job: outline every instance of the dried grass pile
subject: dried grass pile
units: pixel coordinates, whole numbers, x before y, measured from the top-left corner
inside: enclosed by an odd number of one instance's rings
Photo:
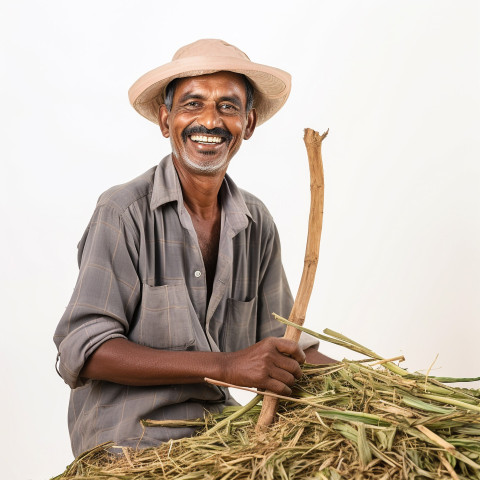
[[[480,390],[452,388],[446,383],[473,379],[436,378],[418,374],[410,374],[390,361],[382,361],[378,355],[342,335],[326,330],[327,336],[315,335],[367,355],[370,359],[325,366],[304,366],[304,376],[298,383],[293,398],[280,401],[278,421],[264,434],[257,434],[254,429],[260,410],[260,395],[244,407],[228,408],[221,414],[197,421],[201,429],[198,436],[170,442],[157,447],[138,451],[124,449],[122,457],[114,458],[106,452],[112,445],[103,445],[81,455],[57,479],[162,479],[280,479],[284,480],[305,479],[480,479]]]

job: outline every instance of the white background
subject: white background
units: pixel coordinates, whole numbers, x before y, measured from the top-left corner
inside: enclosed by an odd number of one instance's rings
[[[308,166],[302,139],[304,127],[331,131],[324,144],[325,210],[318,272],[306,324],[319,332],[326,326],[348,335],[384,356],[405,355],[408,369],[426,371],[438,353],[432,372],[437,375],[480,376],[478,354],[480,299],[480,1],[250,1],[221,3],[88,0],[77,2],[54,0],[2,2],[0,14],[1,74],[1,206],[3,226],[1,238],[2,346],[1,446],[2,475],[10,480],[47,478],[61,472],[72,459],[66,421],[68,388],[53,370],[56,351],[51,337],[73,290],[77,274],[76,247],[101,191],[143,173],[169,152],[169,144],[154,126],[135,113],[127,101],[127,89],[144,72],[168,61],[179,47],[201,38],[221,38],[243,49],[252,60],[285,69],[293,74],[293,89],[289,101],[276,117],[258,129],[233,160],[229,172],[238,184],[261,197],[274,215],[281,235],[285,268],[295,294],[301,274],[309,208]],[[322,343],[322,351],[333,356],[353,358],[351,354]]]

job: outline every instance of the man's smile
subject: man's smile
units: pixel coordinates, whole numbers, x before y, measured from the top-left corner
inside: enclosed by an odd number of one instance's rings
[[[190,175],[212,176],[224,175],[231,159],[235,155],[244,139],[249,139],[255,127],[256,119],[255,109],[251,109],[247,112],[247,94],[245,81],[237,74],[229,72],[216,72],[216,73],[178,79],[168,105],[162,103],[159,114],[159,123],[163,135],[170,140],[177,169],[183,166]]]
[[[218,146],[225,144],[228,145],[233,137],[229,131],[223,128],[217,127],[209,129],[201,125],[196,125],[194,126],[190,126],[184,129],[182,133],[182,139],[186,145],[188,139],[189,140],[199,146],[207,146],[212,148]]]
[[[211,158],[216,157],[219,155],[222,157],[227,154],[229,142],[226,138],[218,135],[210,135],[195,133],[191,135],[187,135],[185,143],[184,143],[186,155],[190,155],[191,160],[196,155],[199,159],[207,157]]]
[[[213,144],[218,144],[224,141],[224,139],[220,137],[214,136],[209,136],[194,134],[196,135],[191,135],[190,138],[193,142],[205,144],[209,144],[215,143]]]

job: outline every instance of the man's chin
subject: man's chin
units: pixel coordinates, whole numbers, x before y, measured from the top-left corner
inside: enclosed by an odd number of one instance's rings
[[[189,171],[198,175],[209,176],[214,176],[225,172],[228,166],[230,161],[227,157],[211,159],[208,158],[200,160],[194,159],[186,155],[179,156],[178,154],[175,154],[176,157]]]

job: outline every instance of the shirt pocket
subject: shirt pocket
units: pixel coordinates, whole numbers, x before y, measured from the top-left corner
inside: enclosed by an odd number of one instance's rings
[[[195,339],[185,283],[181,284],[158,286],[143,285],[141,308],[138,322],[130,332],[129,338],[137,343],[158,349],[177,350],[192,350],[195,343]]]
[[[223,351],[228,352],[237,351],[248,347],[256,343],[257,317],[257,297],[247,301],[241,301],[231,298],[227,299],[227,311],[225,319],[225,324],[222,337]]]

